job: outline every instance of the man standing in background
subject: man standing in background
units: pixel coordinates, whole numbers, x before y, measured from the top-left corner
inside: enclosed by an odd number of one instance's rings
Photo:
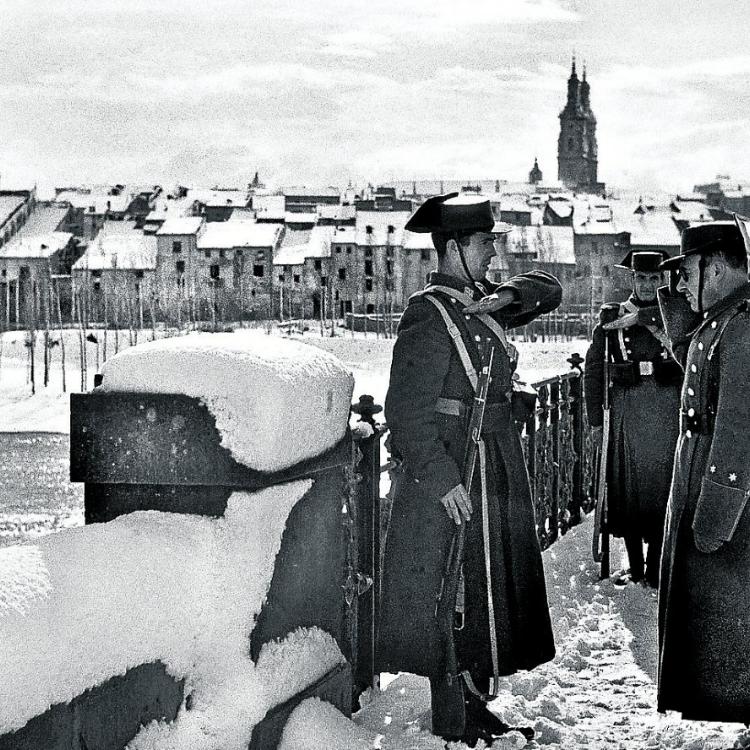
[[[614,536],[624,538],[631,573],[620,576],[618,582],[645,582],[654,588],[658,587],[661,546],[679,419],[679,398],[682,370],[669,351],[656,296],[663,279],[659,265],[668,255],[660,252],[630,252],[616,267],[631,271],[633,292],[624,303],[607,303],[602,308],[585,361],[584,384],[587,411],[596,444],[602,444],[603,404],[604,388],[610,387],[610,431],[607,461],[608,531]],[[608,384],[604,382],[605,349],[608,363]],[[644,569],[644,541],[647,546]]]

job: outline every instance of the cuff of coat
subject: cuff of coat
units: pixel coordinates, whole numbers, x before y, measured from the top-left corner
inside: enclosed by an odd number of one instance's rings
[[[437,501],[453,488],[462,483],[462,479],[457,464],[449,458],[444,462],[437,464],[433,463],[423,472],[412,474],[412,481],[419,486],[422,492],[428,497],[432,497]]]
[[[731,541],[746,506],[750,493],[745,489],[721,485],[704,476],[692,526],[696,547],[702,552],[714,552],[725,542]]]

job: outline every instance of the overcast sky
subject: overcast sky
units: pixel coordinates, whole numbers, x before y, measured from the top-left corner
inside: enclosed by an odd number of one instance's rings
[[[0,0],[0,187],[107,181],[204,185],[245,185],[258,168],[261,177],[279,184],[341,184],[394,179],[469,178],[524,180],[536,154],[546,177],[557,177],[556,145],[572,51],[587,64],[592,106],[598,120],[599,178],[609,184],[640,189],[684,190],[719,173],[750,179],[750,44],[750,3],[703,0],[257,0]]]

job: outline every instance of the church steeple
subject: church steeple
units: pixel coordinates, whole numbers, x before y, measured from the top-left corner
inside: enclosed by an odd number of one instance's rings
[[[567,99],[565,107],[560,113],[560,133],[558,143],[558,179],[571,189],[592,190],[599,193],[602,186],[597,181],[597,159],[596,120],[590,106],[590,89],[585,62],[583,67],[582,78],[579,80],[576,70],[576,59],[573,55],[570,75],[567,85]]]
[[[535,185],[542,181],[543,177],[543,174],[538,164],[538,160],[535,156],[534,164],[529,174],[529,183]]]

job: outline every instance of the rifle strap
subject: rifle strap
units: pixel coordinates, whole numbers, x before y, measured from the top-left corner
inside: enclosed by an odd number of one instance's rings
[[[437,296],[427,293],[422,295],[436,307],[444,321],[448,332],[453,342],[460,360],[473,389],[476,393],[478,382],[478,375],[471,361],[468,351],[458,328],[451,318],[443,302]]]
[[[484,440],[480,438],[479,443],[479,455],[481,486],[482,521],[483,544],[486,579],[488,610],[488,618],[491,658],[493,671],[493,689],[490,696],[496,697],[499,691],[499,668],[498,655],[497,628],[495,616],[490,549],[489,507],[488,498],[486,468],[486,445]]]

